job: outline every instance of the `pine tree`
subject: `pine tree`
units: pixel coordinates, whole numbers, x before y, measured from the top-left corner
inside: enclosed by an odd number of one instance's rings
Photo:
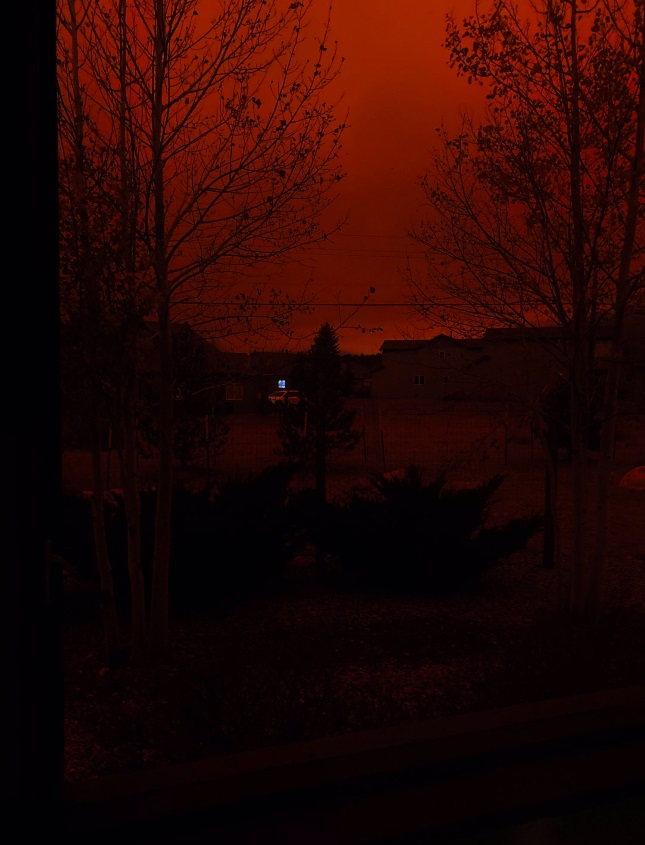
[[[343,362],[336,333],[329,323],[325,322],[318,331],[309,350],[299,355],[294,363],[292,374],[294,386],[300,391],[303,401],[298,405],[289,405],[284,408],[282,421],[278,433],[281,443],[280,455],[306,469],[315,469],[316,491],[320,503],[326,502],[326,485],[328,456],[332,450],[352,451],[360,441],[360,433],[352,428],[356,412],[345,408],[344,397],[351,376]]]

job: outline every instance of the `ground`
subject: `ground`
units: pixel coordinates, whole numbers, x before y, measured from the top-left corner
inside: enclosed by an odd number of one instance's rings
[[[160,666],[106,666],[93,601],[83,586],[68,584],[65,636],[65,776],[76,780],[266,746],[593,689],[645,682],[645,604],[644,600],[645,556],[632,551],[611,569],[614,605],[623,607],[608,616],[597,636],[582,626],[571,629],[557,613],[560,573],[542,569],[538,542],[530,550],[513,556],[485,576],[477,590],[450,597],[391,596],[367,591],[343,581],[338,574],[317,575],[305,558],[274,593],[227,605],[197,619],[173,619],[171,658]],[[630,594],[620,597],[620,589],[631,583]]]
[[[608,611],[598,628],[570,623],[558,609],[565,599],[570,552],[569,468],[561,469],[561,526],[564,553],[555,571],[541,567],[541,536],[537,535],[526,550],[498,564],[472,591],[447,597],[394,596],[367,590],[332,569],[319,573],[307,554],[293,564],[284,583],[269,594],[219,606],[198,618],[173,617],[170,659],[159,666],[105,665],[94,589],[67,576],[65,590],[65,777],[74,781],[233,752],[594,689],[645,683],[645,672],[645,492],[620,488],[624,466],[613,473],[610,515],[609,560],[604,592]],[[491,518],[501,520],[540,506],[544,481],[542,467],[509,469]],[[336,483],[347,486],[347,475],[339,472]]]

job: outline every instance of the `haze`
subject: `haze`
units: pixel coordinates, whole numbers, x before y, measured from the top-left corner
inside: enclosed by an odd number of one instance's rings
[[[458,19],[472,13],[476,0],[402,0],[394,5],[390,0],[335,0],[332,9],[332,28],[345,62],[336,87],[342,101],[338,114],[348,111],[348,126],[344,138],[343,163],[346,173],[328,223],[347,218],[340,232],[324,245],[293,256],[288,265],[270,279],[275,286],[297,294],[308,282],[319,304],[310,315],[298,315],[294,323],[294,338],[288,348],[307,348],[315,331],[327,319],[334,327],[347,320],[338,332],[343,352],[376,354],[384,339],[432,336],[435,330],[412,316],[404,304],[405,288],[400,275],[407,253],[417,248],[406,235],[424,198],[417,182],[429,162],[435,129],[442,120],[450,126],[458,119],[460,107],[476,111],[484,99],[480,88],[466,84],[447,64],[448,53],[442,46],[446,14],[453,10]],[[361,302],[371,286],[376,288],[369,305],[352,315],[351,303]],[[325,3],[319,3],[321,19],[328,9]]]

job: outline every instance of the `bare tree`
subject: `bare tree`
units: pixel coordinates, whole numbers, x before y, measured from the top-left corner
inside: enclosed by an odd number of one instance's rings
[[[80,364],[74,386],[88,397],[93,484],[91,506],[95,552],[101,592],[101,609],[107,657],[113,658],[120,648],[112,569],[107,544],[104,503],[105,484],[101,461],[102,419],[105,409],[103,386],[105,380],[103,351],[105,347],[100,338],[102,303],[101,267],[109,260],[109,244],[103,236],[109,217],[95,190],[109,172],[113,159],[104,145],[98,144],[87,126],[82,75],[83,58],[81,54],[80,35],[91,11],[70,0],[66,22],[66,54],[65,99],[60,99],[60,136],[67,155],[60,155],[60,242],[64,265],[61,269],[61,300],[66,330],[63,336],[63,358],[68,387],[74,360]]]
[[[409,272],[410,300],[416,310],[429,317],[457,324],[465,333],[491,325],[516,327],[531,331],[555,360],[569,387],[575,509],[570,610],[586,618],[600,612],[600,559],[591,567],[587,542],[587,466],[595,332],[600,323],[613,323],[615,358],[619,360],[624,318],[644,286],[643,176],[644,80],[643,3],[639,0],[534,0],[526,20],[510,0],[493,0],[485,6],[475,1],[473,14],[460,24],[449,17],[445,42],[453,68],[484,89],[488,103],[481,123],[464,114],[460,131],[453,136],[441,127],[433,166],[422,182],[429,210],[412,237],[427,249],[429,276],[425,281]],[[611,437],[616,405],[616,369],[608,380],[604,412],[605,450]],[[597,498],[598,549],[602,550],[607,502],[607,488]],[[544,326],[559,326],[561,339],[554,343]],[[607,465],[598,477],[606,483]]]
[[[113,143],[121,155],[110,200],[121,210],[120,269],[125,288],[136,288],[142,300],[150,302],[157,320],[161,385],[159,419],[159,469],[149,634],[150,649],[161,656],[168,649],[170,533],[173,475],[173,391],[171,318],[206,317],[219,326],[219,336],[248,323],[264,298],[263,324],[282,327],[298,302],[286,308],[280,291],[249,285],[243,273],[250,265],[274,260],[323,238],[320,217],[334,198],[334,188],[342,176],[339,155],[344,124],[334,116],[338,105],[327,98],[342,63],[330,34],[329,17],[319,33],[311,31],[311,2],[282,3],[277,0],[225,0],[206,6],[195,0],[104,0],[92,3],[83,0],[81,6],[94,9],[83,28],[83,122],[108,149]],[[124,253],[135,248],[137,261],[126,264]],[[66,5],[61,2],[60,14],[67,20]],[[67,41],[60,49],[66,57]]]

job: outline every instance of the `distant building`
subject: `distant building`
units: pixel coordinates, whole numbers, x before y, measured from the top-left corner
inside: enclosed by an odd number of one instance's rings
[[[567,351],[565,334],[559,327],[549,326],[537,329],[487,329],[480,338],[460,339],[441,333],[427,340],[403,341],[384,341],[380,348],[382,366],[374,371],[371,380],[372,395],[381,399],[439,400],[456,399],[484,401],[526,402],[536,397],[546,385],[552,384],[565,369]],[[633,320],[626,327],[620,386],[620,398],[645,405],[645,322]],[[600,385],[607,370],[611,339],[611,328],[598,327],[593,339],[594,369]]]
[[[291,372],[295,355],[288,352],[262,352],[238,353],[213,350],[211,357],[212,378],[218,404],[225,407],[228,411],[254,411],[264,406],[270,393],[282,387],[291,388]]]
[[[467,395],[471,393],[477,384],[473,374],[473,365],[483,354],[483,339],[469,340],[456,339],[444,334],[439,334],[428,340],[400,341],[384,341],[381,346],[381,367],[372,374],[372,396],[383,399],[442,399],[451,394]]]

